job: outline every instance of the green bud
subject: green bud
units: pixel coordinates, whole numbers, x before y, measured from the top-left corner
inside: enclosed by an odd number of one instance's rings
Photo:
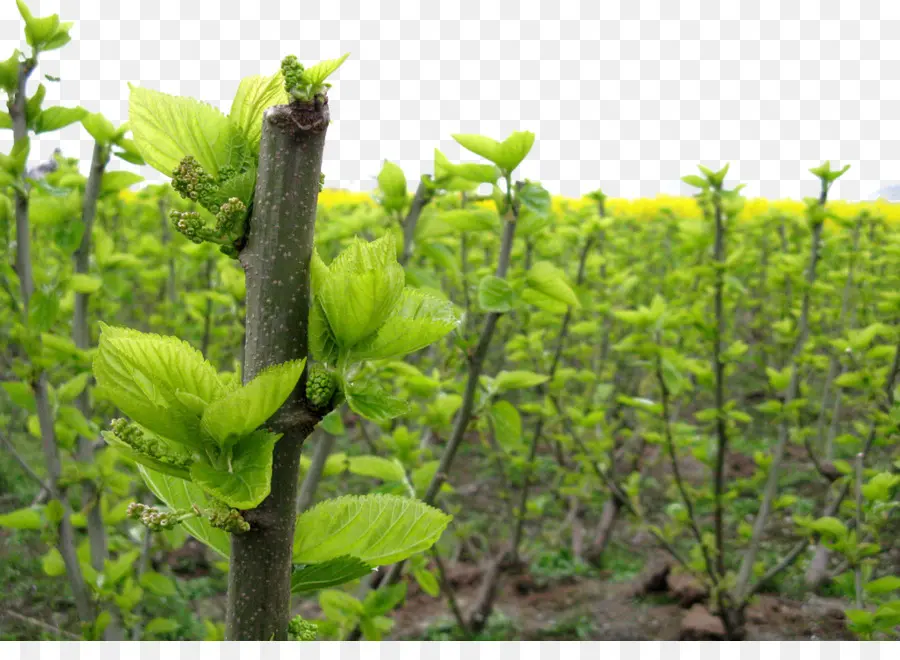
[[[244,519],[238,510],[230,508],[221,501],[214,500],[211,507],[204,513],[212,526],[231,533],[239,534],[249,531],[250,525]]]

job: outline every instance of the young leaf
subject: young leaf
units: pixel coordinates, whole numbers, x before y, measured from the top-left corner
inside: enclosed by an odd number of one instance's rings
[[[59,106],[55,106],[42,110],[35,121],[34,130],[38,134],[57,130],[76,122],[82,120],[86,113],[85,109],[81,107],[77,107],[71,108]]]
[[[303,563],[318,563],[346,555],[354,556],[374,566],[380,566],[401,561],[432,546],[438,539],[452,518],[442,512],[419,501],[394,495],[368,495],[364,496],[346,496],[322,502],[298,517],[294,540],[294,560]]]
[[[381,171],[377,178],[379,187],[384,197],[385,206],[390,210],[402,210],[406,203],[407,197],[407,183],[406,178],[401,168],[397,165],[389,161],[385,161]]]
[[[201,428],[221,444],[225,444],[230,435],[243,436],[253,431],[265,422],[278,410],[294,389],[303,371],[306,362],[305,358],[265,369],[246,385],[227,394],[208,406],[202,416]]]
[[[0,527],[9,529],[32,530],[42,529],[43,521],[40,508],[23,508],[0,515]]]
[[[320,563],[305,566],[293,572],[291,578],[291,593],[304,593],[338,586],[367,575],[373,571],[372,566],[355,557],[345,555]]]
[[[338,255],[328,267],[314,254],[311,274],[313,293],[320,304],[337,343],[341,349],[348,350],[378,329],[388,317],[400,299],[404,289],[405,277],[403,269],[397,261],[396,248],[392,234],[388,234],[372,242],[356,240]]]
[[[498,391],[504,391],[516,389],[524,389],[533,387],[548,381],[548,376],[537,374],[533,372],[521,370],[515,371],[502,371],[497,374],[494,383]]]
[[[355,382],[346,383],[344,392],[349,406],[353,411],[367,419],[377,422],[386,422],[406,413],[408,409],[407,402],[388,393],[375,382]]]
[[[86,112],[81,120],[83,126],[96,141],[105,144],[109,144],[117,134],[115,127],[109,120],[100,113],[88,113]]]
[[[566,283],[564,274],[555,266],[548,262],[542,261],[533,265],[527,274],[526,279],[529,286],[549,297],[576,308],[580,307],[580,302],[571,287]]]
[[[193,463],[190,472],[191,480],[208,493],[234,509],[255,509],[270,492],[274,443],[282,436],[264,431],[258,431],[240,439],[234,446],[227,471],[218,469],[210,465],[198,462]]]
[[[241,128],[212,106],[188,97],[177,97],[141,87],[131,87],[129,102],[129,118],[136,146],[147,163],[169,177],[185,156],[193,156],[210,176],[217,177],[221,167],[231,166],[237,169],[248,158],[249,148]]]
[[[191,482],[154,471],[138,465],[138,470],[151,492],[172,510],[189,509],[195,504],[202,509],[208,508],[210,502],[203,490]],[[182,525],[196,538],[223,556],[227,558],[230,552],[230,537],[225,531],[212,527],[206,519],[201,517],[193,517],[183,521]]]
[[[492,275],[487,275],[479,281],[478,296],[479,305],[484,311],[491,312],[505,313],[511,310],[513,305],[513,290],[507,281]]]
[[[320,85],[343,64],[344,61],[349,57],[350,53],[346,53],[341,57],[336,59],[326,60],[304,70],[302,75],[303,81],[314,87]]]
[[[279,70],[274,75],[268,76],[255,75],[243,78],[240,83],[230,109],[229,118],[242,132],[250,148],[254,153],[258,153],[261,135],[263,114],[266,109],[275,105],[287,104],[290,99],[284,88],[284,79],[282,74]]]
[[[468,150],[498,165],[498,161],[501,157],[502,144],[491,138],[475,134],[452,134],[453,139],[463,147]]]
[[[359,343],[350,351],[350,355],[356,360],[398,358],[423,348],[443,337],[457,327],[459,322],[452,304],[432,296],[417,289],[406,287],[388,319],[378,329],[375,334]]]
[[[114,403],[123,413],[150,430],[166,438],[196,447],[200,444],[199,430],[200,420],[179,401],[176,392],[182,390],[209,402],[224,396],[224,389],[214,369],[199,352],[177,338],[142,333],[132,330],[101,325],[102,330],[97,352],[94,357],[93,370],[98,386],[97,395]]]
[[[500,145],[498,159],[493,161],[503,170],[509,173],[513,172],[529,153],[533,145],[535,136],[531,131],[515,131]]]
[[[390,459],[377,456],[363,455],[348,458],[348,468],[351,473],[378,479],[388,482],[406,482],[406,475],[403,465],[396,459]]]
[[[490,412],[495,436],[497,441],[500,446],[506,449],[520,445],[522,438],[522,423],[520,415],[514,406],[510,402],[503,400],[493,402]]]

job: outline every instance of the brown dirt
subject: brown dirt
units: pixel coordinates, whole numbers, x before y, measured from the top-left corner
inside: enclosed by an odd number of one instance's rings
[[[498,593],[496,611],[512,624],[507,630],[509,639],[532,640],[556,640],[577,639],[578,634],[594,640],[677,640],[686,610],[664,595],[647,597],[635,596],[635,583],[611,582],[604,578],[573,578],[571,583],[556,585],[541,591],[523,593],[517,587],[521,577],[507,576]],[[826,607],[816,601],[802,603],[764,594],[748,610],[748,640],[838,640],[851,638],[837,609]],[[396,639],[424,639],[430,627],[440,627],[451,622],[448,608],[443,599],[434,599],[412,588],[404,607],[395,612],[395,625],[391,638]],[[461,609],[465,612],[474,600],[479,585],[463,580],[456,594]],[[461,566],[450,571],[452,576],[458,570],[471,571],[471,567]]]

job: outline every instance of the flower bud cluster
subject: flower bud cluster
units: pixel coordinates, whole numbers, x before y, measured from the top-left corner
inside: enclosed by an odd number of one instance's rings
[[[119,440],[131,447],[134,451],[152,458],[160,462],[180,468],[189,468],[193,461],[192,455],[179,451],[174,447],[165,444],[156,438],[147,436],[138,426],[120,417],[111,421],[111,431]]]

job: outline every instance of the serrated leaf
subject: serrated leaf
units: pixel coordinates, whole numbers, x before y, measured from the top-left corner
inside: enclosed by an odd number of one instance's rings
[[[459,322],[452,304],[411,287],[406,287],[386,321],[379,327],[375,334],[355,345],[349,353],[356,360],[398,358],[426,347],[455,329]]]
[[[129,101],[129,121],[136,145],[145,162],[169,177],[186,155],[193,156],[210,176],[217,177],[221,168],[228,166],[240,169],[240,165],[248,159],[249,148],[241,128],[212,106],[188,97],[177,97],[141,87],[131,87]]]
[[[356,381],[346,384],[344,392],[349,406],[353,411],[369,420],[377,422],[386,422],[406,413],[408,409],[407,402],[388,393],[375,382],[369,381],[360,382]]]
[[[274,75],[266,76],[255,75],[243,78],[240,83],[232,103],[229,115],[229,119],[242,131],[252,151],[258,153],[261,135],[263,114],[267,108],[276,105],[287,104],[290,99],[284,88],[284,79],[282,74],[279,70]]]
[[[302,73],[302,77],[303,81],[310,85],[315,86],[320,85],[342,65],[344,61],[348,58],[350,53],[346,53],[342,57],[323,61],[306,69]]]
[[[306,593],[317,590],[335,587],[365,576],[371,574],[373,567],[358,558],[346,555],[324,562],[305,566],[293,572],[291,576],[291,593]]]
[[[306,362],[306,358],[266,368],[246,385],[227,394],[209,405],[203,414],[200,427],[221,444],[225,444],[230,435],[243,436],[255,430],[275,413],[293,391],[302,374]]]
[[[93,371],[98,385],[97,396],[111,401],[127,416],[157,434],[192,447],[200,447],[200,419],[183,405],[176,394],[178,390],[190,393],[208,402],[218,399],[226,393],[214,369],[203,357],[201,353],[177,338],[143,333],[127,329],[111,327],[101,324],[102,332],[93,364]]]
[[[404,290],[405,274],[396,257],[396,248],[392,233],[368,243],[357,238],[327,267],[314,253],[311,276],[313,291],[337,343],[341,349],[348,350],[373,333],[384,323],[400,300]]]
[[[245,510],[255,508],[268,496],[271,486],[273,451],[275,442],[282,436],[264,431],[258,431],[242,438],[234,445],[227,472],[205,463],[195,462],[190,469],[191,480],[208,493],[233,508]]]
[[[151,492],[172,510],[183,509],[190,509],[194,503],[201,509],[209,508],[209,500],[203,490],[189,481],[160,473],[138,465],[138,470]],[[182,522],[182,526],[193,536],[226,558],[230,555],[230,535],[221,529],[213,528],[205,518],[195,517],[189,518]]]
[[[368,495],[364,496],[346,496],[322,502],[298,517],[294,540],[294,561],[302,563],[318,563],[346,555],[354,556],[374,566],[384,565],[401,561],[432,546],[438,539],[452,518],[439,510],[413,499],[391,495]]]

